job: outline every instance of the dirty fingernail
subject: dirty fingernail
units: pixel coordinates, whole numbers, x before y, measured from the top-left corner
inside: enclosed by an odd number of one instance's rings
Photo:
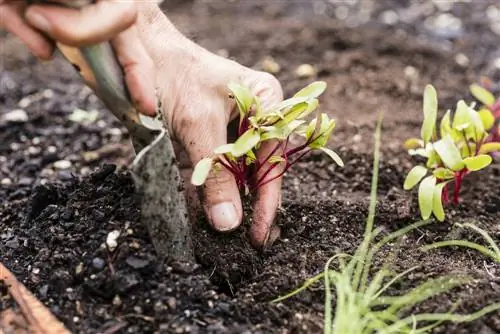
[[[51,26],[48,20],[42,15],[36,12],[30,11],[28,11],[26,15],[26,19],[30,22],[29,23],[38,29],[45,32],[49,32],[51,28]]]
[[[272,246],[275,242],[280,236],[281,232],[281,229],[277,226],[273,226],[269,232],[265,242],[264,241],[263,249],[267,249]]]
[[[232,202],[226,202],[214,205],[210,210],[210,220],[215,229],[222,231],[229,231],[235,228],[240,224],[239,220],[235,206]]]

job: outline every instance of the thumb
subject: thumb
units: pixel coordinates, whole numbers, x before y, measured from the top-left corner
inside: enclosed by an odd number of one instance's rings
[[[45,33],[50,37],[55,40],[69,46],[78,47],[89,45],[109,40],[135,23],[137,17],[137,13],[134,1],[111,1],[100,1],[94,4],[86,6],[80,9],[73,9],[60,6],[42,5],[33,5],[28,7],[25,15],[27,20],[31,25]]]
[[[241,222],[243,213],[239,191],[234,178],[232,174],[224,168],[217,169],[213,168],[205,182],[199,189],[199,193],[204,210],[213,228],[219,231],[229,231],[233,230],[239,226]],[[199,113],[193,113],[193,117],[188,117],[193,120],[186,120],[185,118],[180,122],[183,126],[179,138],[182,143],[194,167],[201,159],[211,156],[215,148],[227,142],[227,123],[222,112],[218,114],[203,111],[203,115],[209,115],[204,119],[201,118]]]

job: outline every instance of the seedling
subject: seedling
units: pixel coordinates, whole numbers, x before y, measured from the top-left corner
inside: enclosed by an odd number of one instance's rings
[[[489,91],[485,88],[477,84],[473,84],[470,88],[472,95],[482,104],[481,108],[478,112],[481,118],[485,123],[486,130],[489,130],[489,135],[486,140],[486,142],[500,142],[500,98],[496,99],[494,95]]]
[[[233,143],[223,145],[215,149],[212,156],[200,160],[195,167],[191,181],[193,185],[200,186],[205,182],[212,168],[218,169],[225,168],[233,174],[240,190],[246,195],[253,193],[257,189],[282,176],[292,166],[308,153],[314,150],[321,150],[333,159],[336,164],[343,167],[343,162],[336,152],[326,147],[327,142],[336,124],[334,120],[329,118],[327,114],[318,112],[315,118],[308,122],[304,119],[317,110],[319,104],[318,97],[326,90],[327,84],[319,81],[311,84],[296,93],[293,97],[283,101],[267,110],[262,109],[259,97],[253,95],[247,87],[239,84],[229,84],[230,98],[235,99],[239,114],[238,139]],[[262,144],[267,141],[272,141],[274,147],[266,158],[259,157],[257,153]],[[304,138],[303,142],[295,147],[290,147],[290,137],[295,134]],[[270,177],[271,171],[279,167],[280,172]]]
[[[423,103],[424,120],[421,129],[421,138],[413,138],[406,141],[404,145],[411,155],[419,156],[427,159],[426,164],[413,167],[406,177],[403,188],[408,191],[420,183],[418,193],[419,208],[423,219],[427,219],[433,214],[440,221],[444,221],[445,215],[443,206],[452,201],[456,206],[459,201],[459,195],[464,177],[472,172],[480,170],[491,164],[492,160],[490,154],[500,150],[500,142],[488,141],[489,135],[488,131],[493,125],[490,114],[483,109],[480,113],[474,109],[474,104],[468,105],[462,100],[458,102],[453,117],[449,109],[441,120],[438,132],[436,125],[438,106],[437,93],[433,86],[427,85],[424,92]],[[485,91],[474,86],[474,92],[484,99]],[[453,199],[449,195],[449,187],[453,183]]]
[[[500,309],[500,303],[493,303],[472,314],[453,314],[454,306],[448,313],[430,313],[408,314],[411,309],[428,299],[461,285],[468,283],[471,279],[466,276],[457,276],[439,277],[427,280],[404,294],[396,295],[386,292],[390,287],[399,282],[410,273],[415,271],[419,267],[412,267],[400,273],[395,273],[391,268],[389,261],[385,261],[381,268],[372,275],[373,260],[381,249],[388,246],[411,231],[429,224],[429,220],[420,221],[390,234],[375,242],[375,237],[380,234],[381,229],[374,229],[374,222],[377,196],[380,138],[380,121],[376,133],[372,184],[369,211],[363,240],[353,256],[345,254],[337,254],[327,261],[323,272],[306,281],[304,285],[292,292],[273,301],[280,302],[302,291],[320,280],[324,280],[325,297],[324,334],[364,334],[383,333],[387,334],[406,333],[427,333],[445,321],[460,322],[469,322]],[[337,259],[340,265],[338,270],[331,269],[330,264]],[[335,313],[332,306],[333,291],[336,296]]]

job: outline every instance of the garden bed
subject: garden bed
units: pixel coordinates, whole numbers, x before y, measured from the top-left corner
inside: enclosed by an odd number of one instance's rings
[[[389,26],[379,23],[386,9],[404,12],[402,4],[373,2],[372,19],[355,25],[352,20],[334,19],[340,5],[320,7],[299,3],[259,5],[198,2],[170,7],[169,17],[203,46],[256,68],[270,55],[282,68],[278,74],[287,96],[315,78],[297,79],[293,71],[303,62],[317,66],[317,78],[329,83],[320,108],[339,121],[330,144],[339,153],[347,166],[340,168],[321,155],[309,155],[285,176],[281,239],[264,254],[251,248],[244,227],[226,236],[211,231],[201,215],[194,227],[195,254],[199,264],[196,268],[166,267],[156,262],[146,229],[138,223],[139,213],[132,180],[127,168],[133,156],[126,133],[108,113],[102,112],[96,121],[85,125],[67,119],[75,108],[105,110],[82,84],[71,68],[59,58],[48,64],[37,63],[12,37],[0,35],[3,48],[0,78],[0,115],[23,106],[29,118],[15,123],[0,123],[0,259],[73,333],[138,332],[318,333],[322,327],[324,291],[319,285],[277,305],[269,301],[292,290],[323,269],[326,260],[339,251],[351,253],[361,241],[368,208],[372,164],[373,136],[378,111],[384,111],[381,160],[376,225],[391,231],[419,220],[415,194],[402,191],[403,181],[413,162],[402,148],[403,141],[420,133],[422,87],[429,82],[436,86],[443,110],[467,95],[468,86],[484,74],[499,81],[500,71],[491,64],[500,56],[498,38],[482,18],[489,4],[456,4],[451,12],[463,20],[460,35],[437,35],[425,29],[427,17],[438,15],[438,9],[424,11],[411,22]],[[424,279],[449,274],[471,274],[475,282],[425,302],[415,312],[446,312],[460,299],[456,313],[471,313],[490,303],[500,302],[500,267],[474,251],[450,248],[423,253],[417,246],[453,237],[475,239],[453,227],[453,223],[472,222],[488,231],[496,240],[500,240],[500,169],[499,163],[467,179],[460,206],[448,208],[447,220],[409,233],[400,247],[395,265],[399,272],[419,264],[421,268],[390,293],[404,292]],[[443,324],[436,333],[491,333],[500,332],[500,314],[494,313],[469,324]],[[109,231],[121,230],[118,249],[111,255],[102,246]],[[9,306],[10,300],[0,298],[1,308]]]

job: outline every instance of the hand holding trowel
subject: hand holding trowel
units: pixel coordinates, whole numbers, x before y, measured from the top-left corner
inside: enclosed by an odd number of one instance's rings
[[[138,190],[141,196],[141,218],[143,222],[147,226],[159,258],[177,261],[190,261],[192,257],[191,239],[187,208],[184,194],[179,185],[182,179],[175,159],[175,155],[170,137],[168,133],[159,120],[139,114],[131,102],[129,93],[124,80],[123,71],[109,42],[77,48],[64,45],[57,41],[57,47],[65,57],[79,72],[85,82],[129,131],[137,155],[133,164],[133,176]],[[55,5],[79,8],[92,3],[92,0],[59,1],[27,0],[29,4],[38,3],[51,3]],[[161,109],[157,112],[161,117]]]

